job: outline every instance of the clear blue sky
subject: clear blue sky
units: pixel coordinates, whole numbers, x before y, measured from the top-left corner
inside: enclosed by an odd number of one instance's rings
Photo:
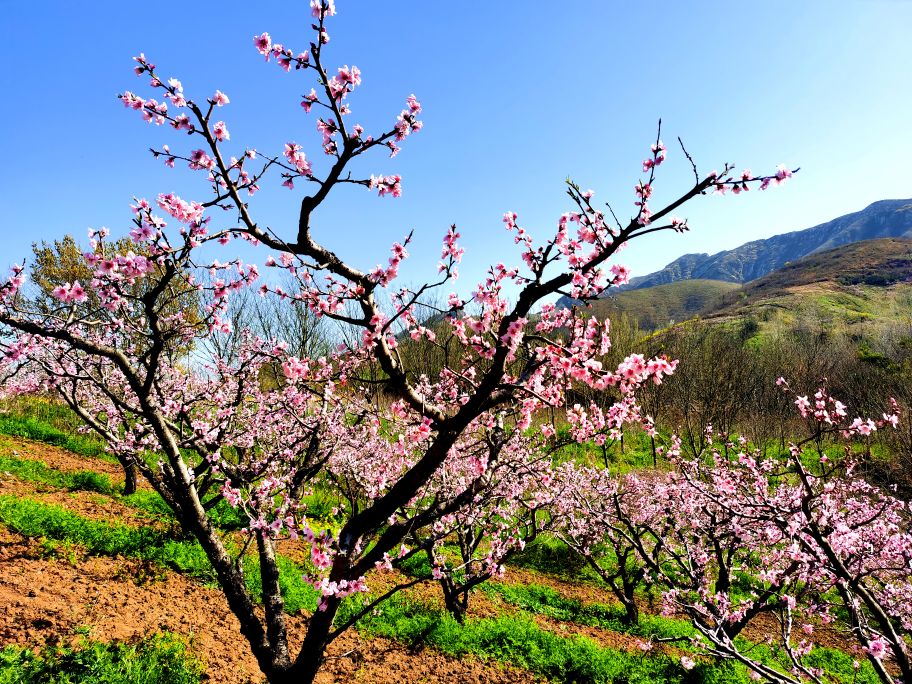
[[[399,158],[372,157],[361,170],[404,175],[404,197],[379,199],[360,188],[343,188],[316,219],[317,233],[328,245],[363,268],[386,260],[386,247],[414,227],[417,238],[404,278],[412,282],[433,274],[443,231],[455,221],[468,251],[460,290],[476,280],[490,261],[514,261],[511,241],[501,225],[502,212],[514,209],[534,236],[546,236],[567,206],[562,181],[569,175],[629,216],[639,167],[661,116],[671,155],[656,186],[655,204],[685,188],[690,171],[672,141],[681,134],[704,173],[729,160],[761,172],[783,162],[803,170],[789,185],[760,194],[700,198],[687,209],[693,232],[636,242],[623,256],[636,275],[652,271],[685,252],[712,252],[785,231],[804,228],[885,198],[912,197],[909,69],[912,64],[912,2],[683,3],[579,2],[419,2],[406,6],[362,0],[338,0],[338,15],[331,19],[327,63],[359,65],[365,82],[350,99],[356,119],[375,132],[390,124],[412,91],[424,103],[425,130],[407,141]],[[304,50],[310,37],[307,3],[184,3],[168,6],[118,2],[0,2],[0,93],[0,137],[4,161],[0,171],[0,206],[3,265],[27,257],[33,240],[57,238],[69,232],[84,240],[87,227],[109,226],[115,234],[128,231],[130,198],[174,191],[203,198],[202,175],[179,169],[170,172],[145,151],[151,144],[187,145],[177,133],[148,126],[114,98],[126,88],[147,96],[151,91],[131,73],[131,56],[143,50],[164,75],[181,78],[188,96],[201,100],[219,87],[232,99],[223,112],[234,142],[277,152],[284,141],[296,140],[322,165],[313,118],[304,115],[297,101],[312,86],[309,75],[286,74],[254,52],[251,37],[264,30],[292,48]],[[257,219],[291,238],[301,190],[291,193],[275,184],[254,198]]]

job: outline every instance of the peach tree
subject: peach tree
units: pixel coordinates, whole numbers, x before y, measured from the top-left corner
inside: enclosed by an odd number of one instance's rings
[[[640,417],[635,393],[646,382],[659,382],[675,368],[667,359],[629,358],[613,369],[600,362],[610,345],[609,323],[547,303],[562,294],[586,302],[627,281],[627,268],[612,261],[620,248],[639,236],[688,228],[674,212],[691,199],[712,192],[740,192],[783,182],[793,173],[784,167],[770,175],[732,174],[731,166],[701,177],[693,164],[694,183],[665,207],[649,203],[657,170],[667,155],[658,137],[644,162],[632,218],[622,223],[594,203],[592,193],[568,184],[570,208],[544,240],[536,240],[511,211],[502,219],[519,247],[520,266],[491,265],[486,278],[466,295],[448,291],[464,255],[455,225],[445,230],[437,273],[419,288],[397,286],[398,271],[408,255],[410,236],[392,245],[383,265],[363,270],[319,238],[315,213],[331,193],[349,185],[398,198],[403,182],[398,175],[358,175],[355,162],[382,151],[394,156],[404,141],[422,130],[421,103],[411,95],[391,125],[372,134],[353,120],[348,101],[363,79],[358,67],[329,68],[327,23],[336,12],[332,0],[312,0],[313,38],[302,52],[276,42],[266,33],[254,36],[254,49],[286,72],[312,78],[314,87],[300,100],[301,115],[313,117],[324,158],[312,160],[293,139],[272,154],[233,141],[224,112],[230,98],[221,91],[195,99],[141,54],[134,67],[152,95],[124,92],[120,101],[147,123],[174,128],[176,142],[151,151],[169,167],[185,165],[200,175],[198,198],[168,193],[132,202],[132,250],[114,249],[106,230],[90,231],[91,245],[84,258],[92,279],[58,284],[50,307],[30,308],[24,266],[16,266],[0,287],[1,343],[9,391],[57,391],[116,454],[134,465],[205,551],[241,631],[269,682],[312,682],[329,645],[359,617],[413,580],[374,596],[369,573],[430,548],[435,576],[486,577],[501,571],[503,558],[534,527],[537,511],[555,495],[554,472],[535,446],[554,434],[543,409],[564,410],[570,388],[583,385],[618,397],[610,407],[571,410],[574,424],[615,430]],[[222,359],[208,340],[231,332],[227,311],[232,297],[249,288],[354,330],[333,354],[312,358],[292,355],[283,341],[260,339],[242,332],[237,354]],[[298,651],[290,651],[276,552],[277,541],[291,537],[306,545],[309,560],[302,572],[321,595]],[[265,183],[282,184],[299,205],[297,226],[267,226],[256,219],[253,195]],[[416,373],[399,347],[405,338],[436,349],[444,364],[433,378]],[[240,510],[247,522],[240,541],[225,538],[212,519],[212,507],[222,500]],[[314,487],[329,488],[339,502],[334,525],[323,524],[306,506]],[[442,540],[470,529],[472,538],[464,561],[447,560],[439,550]],[[239,239],[264,252],[259,265],[223,255]],[[261,584],[255,593],[244,583],[243,553],[255,554]],[[434,293],[442,293],[433,321],[418,315]],[[196,294],[193,313],[178,305],[190,287]],[[357,607],[340,612],[346,600]]]

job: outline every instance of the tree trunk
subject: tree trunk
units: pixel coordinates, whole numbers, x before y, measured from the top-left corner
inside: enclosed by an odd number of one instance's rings
[[[325,610],[317,610],[310,619],[304,641],[293,666],[284,673],[278,672],[268,677],[270,684],[312,684],[323,662],[332,624],[339,606],[339,601],[333,597],[326,597]]]
[[[625,598],[622,602],[625,610],[625,614],[622,619],[622,623],[628,626],[634,626],[639,624],[639,608],[634,600]]]
[[[137,491],[137,470],[136,466],[131,459],[120,457],[119,460],[122,466],[124,473],[124,481],[123,494],[126,496],[133,494]]]
[[[448,576],[444,576],[439,581],[442,591],[444,600],[445,608],[458,623],[463,624],[468,607],[469,597],[468,588],[459,586],[453,579]]]

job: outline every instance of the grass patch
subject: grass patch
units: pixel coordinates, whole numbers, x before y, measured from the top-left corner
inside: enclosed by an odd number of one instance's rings
[[[0,434],[16,437],[26,438],[60,447],[79,455],[116,462],[115,458],[105,452],[103,443],[74,431],[64,431],[47,422],[37,418],[10,413],[0,413]]]
[[[23,480],[34,482],[40,482],[51,486],[74,491],[91,491],[107,495],[114,494],[115,488],[109,477],[105,474],[89,470],[79,471],[68,473],[48,467],[45,463],[39,460],[23,459],[12,456],[0,455],[0,471],[10,473]]]
[[[507,564],[517,567],[525,568],[553,575],[578,579],[595,579],[595,574],[588,566],[583,556],[575,552],[560,540],[548,535],[541,535],[526,545],[524,549],[513,554]]]
[[[116,522],[112,523],[93,521],[58,506],[42,503],[31,499],[0,495],[0,521],[10,529],[27,537],[46,538],[61,542],[80,545],[90,554],[112,556],[127,556],[155,562],[209,582],[214,581],[214,573],[201,547],[196,542],[187,542],[171,539],[165,534],[147,527],[134,527]]]
[[[204,669],[200,660],[193,655],[183,641],[171,634],[157,634],[134,645],[119,643],[103,643],[85,640],[76,647],[48,647],[38,652],[16,646],[8,646],[0,650],[0,684],[197,684],[203,680]]]
[[[279,569],[279,584],[284,603],[285,612],[292,614],[303,612],[313,613],[316,609],[321,593],[310,584],[303,580],[303,572],[292,560],[277,553],[276,561]],[[259,565],[255,557],[251,557],[244,565],[245,581],[251,593],[258,602],[262,601],[261,577]]]
[[[209,585],[217,583],[215,573],[201,546],[196,541],[182,541],[169,538],[167,534],[145,527],[133,527],[122,524],[92,521],[58,506],[11,496],[0,496],[0,523],[26,537],[43,538],[47,547],[55,553],[76,544],[92,555],[121,556],[136,558],[163,566],[198,579]],[[280,585],[287,613],[315,610],[320,593],[304,580],[302,569],[285,556],[277,555],[280,572]],[[261,593],[261,583],[257,556],[250,555],[244,558],[245,579],[250,593],[259,599]],[[47,540],[60,543],[48,545]],[[69,551],[66,557],[74,555]]]
[[[607,605],[564,598],[552,588],[536,585],[515,585],[484,584],[482,590],[526,611],[546,616],[562,622],[570,622],[638,636],[646,639],[695,638],[697,634],[689,621],[642,614],[637,625],[627,625],[622,622],[623,610],[619,605]],[[854,658],[845,652],[830,648],[817,647],[806,658],[806,664],[824,670],[833,682],[841,684],[876,684],[879,680],[868,662],[864,662],[857,672],[853,666]],[[697,679],[684,679],[680,681],[709,682],[746,681],[747,671],[740,666],[732,667],[731,663],[713,662],[714,664],[702,663],[693,671]],[[790,666],[787,656],[778,649],[752,643],[739,637],[738,642],[744,651],[765,664],[786,671]],[[687,641],[676,641],[675,645],[679,650],[696,651]]]
[[[490,595],[496,596],[505,602],[530,612],[547,616],[560,621],[601,628],[621,633],[626,633],[647,638],[674,638],[695,636],[695,631],[688,621],[652,615],[641,615],[639,623],[635,625],[628,625],[623,622],[624,610],[619,604],[610,605],[597,603],[585,603],[577,599],[566,598],[550,587],[532,584],[528,585],[492,584],[483,585],[482,589]]]
[[[660,682],[687,684],[695,683],[748,682],[747,674],[731,664],[701,665],[690,671],[685,670],[678,660],[665,655],[645,655],[641,653],[629,653],[603,647],[586,637],[557,635],[540,628],[526,616],[501,616],[476,620],[470,619],[461,625],[444,612],[396,596],[382,605],[381,609],[359,621],[359,626],[363,631],[412,644],[427,644],[447,654],[458,657],[470,654],[520,667],[558,682],[580,682],[630,684],[652,684]]]

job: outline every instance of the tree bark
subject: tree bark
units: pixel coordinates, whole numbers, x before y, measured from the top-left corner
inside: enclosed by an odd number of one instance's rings
[[[126,459],[121,458],[120,461],[124,471],[124,483],[123,494],[126,496],[133,494],[137,491],[137,469],[134,463]]]

